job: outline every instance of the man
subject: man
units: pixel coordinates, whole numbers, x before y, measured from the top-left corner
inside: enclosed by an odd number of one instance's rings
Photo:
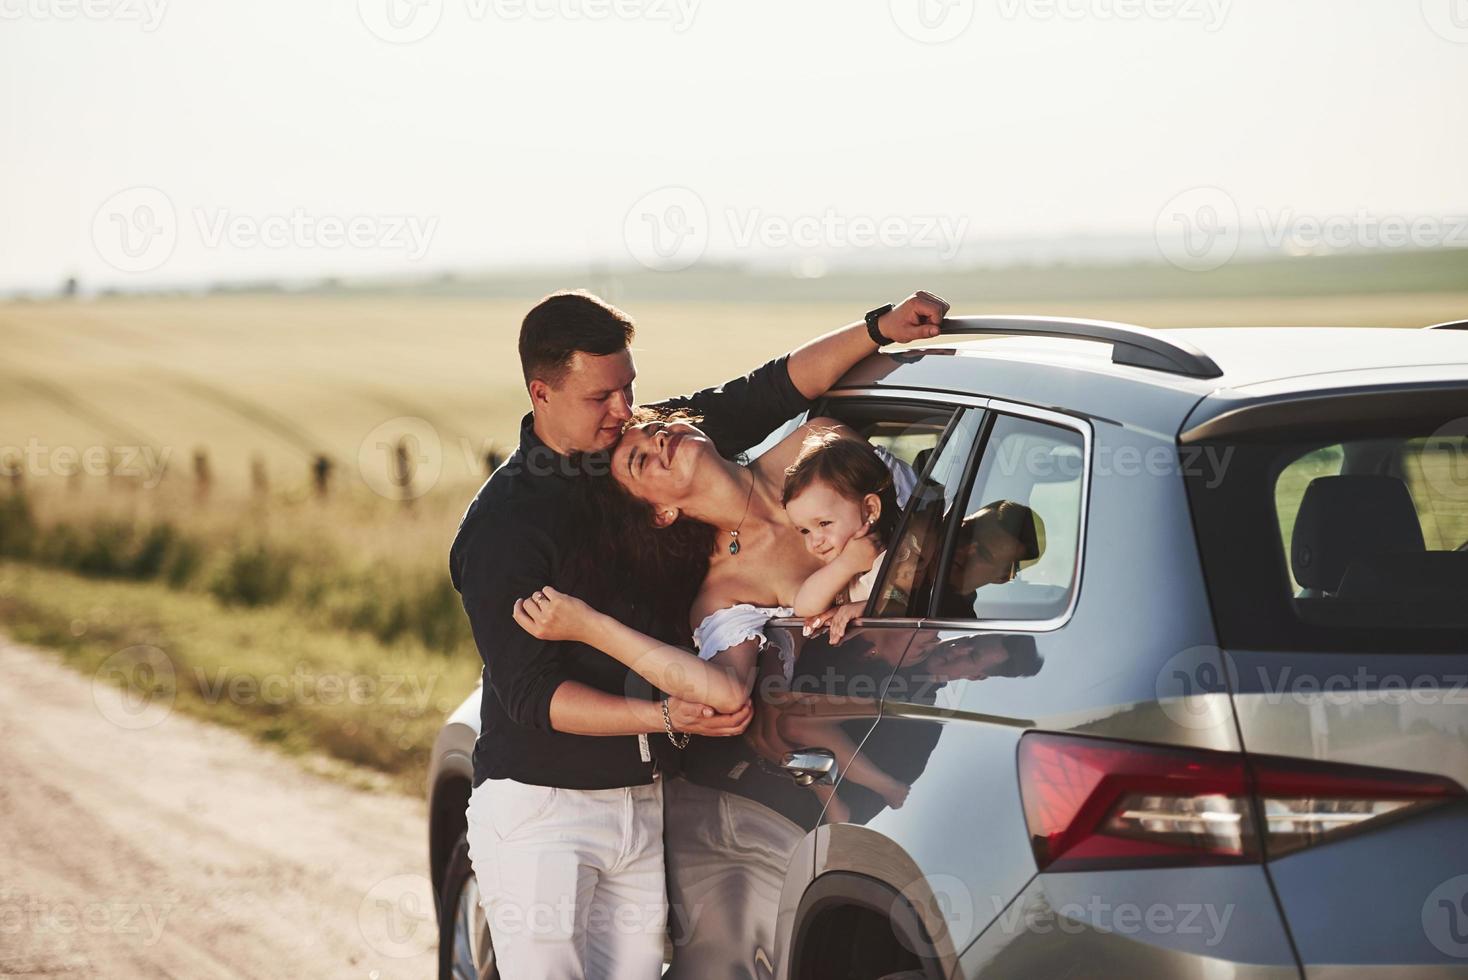
[[[579,481],[607,477],[607,456],[633,409],[632,321],[625,313],[582,291],[550,295],[525,316],[518,348],[532,411],[522,419],[520,448],[483,486],[466,511],[450,553],[451,571],[484,663],[480,735],[474,751],[475,784],[468,811],[468,842],[502,975],[509,979],[658,976],[667,916],[663,865],[661,773],[668,769],[675,734],[738,735],[751,720],[750,704],[729,715],[671,697],[663,701],[623,665],[589,646],[537,640],[513,622],[514,603],[550,583],[646,633],[659,633],[634,582],[612,594],[598,594],[577,571],[575,511]],[[882,344],[936,337],[948,304],[921,291],[894,308],[890,304],[721,386],[662,403],[701,414],[701,426],[726,458],[750,448],[821,395],[847,370]]]
[[[960,619],[974,619],[978,591],[985,585],[1006,583],[1014,579],[1022,562],[1037,560],[1043,553],[1045,540],[1044,521],[1030,507],[1011,500],[996,500],[963,518],[948,570],[947,585],[939,601],[939,616]]]

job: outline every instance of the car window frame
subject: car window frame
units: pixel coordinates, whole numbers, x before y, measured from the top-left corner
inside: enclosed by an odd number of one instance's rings
[[[985,409],[963,405],[954,405],[955,411],[937,446],[936,451],[918,476],[920,482],[929,478],[966,415],[971,412],[977,416],[976,433],[962,460],[954,496],[955,501],[963,494],[977,457],[976,448],[982,445],[986,438],[992,415]],[[913,623],[923,621],[927,616],[884,616],[877,613],[876,604],[883,593],[890,570],[884,569],[864,604],[862,617],[863,621]],[[907,532],[918,504],[917,495],[906,506],[895,529],[893,540],[899,542]],[[940,563],[948,548],[948,532],[945,527],[938,541]],[[931,592],[927,606],[928,613],[934,608]]]
[[[811,411],[810,417],[826,416],[831,400],[853,400],[877,404],[930,405],[951,411],[951,415],[935,447],[935,452],[917,475],[920,481],[932,470],[965,411],[985,412],[983,398],[915,389],[879,388],[850,388],[828,391]],[[860,618],[864,627],[878,626],[911,628],[923,619],[921,615],[896,617],[875,615],[873,609],[881,590],[874,589],[865,602]],[[905,532],[916,499],[903,508],[896,530],[898,536]],[[964,462],[964,478],[969,477],[973,459],[973,446]],[[980,440],[987,429],[987,417],[980,420]]]
[[[970,461],[963,488],[966,501],[990,445],[990,438],[998,416],[1010,416],[1073,431],[1082,438],[1082,464],[1079,513],[1071,590],[1066,607],[1057,615],[1041,620],[1020,620],[938,617],[936,613],[941,595],[939,589],[930,597],[929,616],[924,619],[924,628],[978,628],[1011,632],[1044,633],[1061,629],[1073,616],[1081,595],[1085,558],[1093,458],[1093,435],[1090,419],[1000,399],[987,399],[989,414],[976,454]],[[950,524],[943,554],[944,568],[951,559],[957,536],[957,524]]]
[[[862,619],[871,623],[902,624],[927,629],[980,629],[1027,633],[1048,633],[1064,627],[1073,617],[1083,590],[1094,454],[1094,434],[1090,418],[999,398],[912,389],[882,388],[851,388],[827,393],[825,399],[852,398],[929,402],[959,409],[981,410],[987,413],[969,454],[958,493],[960,498],[966,500],[988,444],[995,414],[1015,416],[1072,430],[1081,436],[1083,448],[1081,502],[1072,590],[1068,604],[1060,614],[1045,620],[1017,620],[940,618],[935,615],[941,592],[935,589],[929,599],[926,616],[882,617],[871,615],[873,599],[869,598]],[[956,537],[956,523],[946,529],[941,560],[950,561]],[[899,533],[905,528],[910,511],[905,511]]]

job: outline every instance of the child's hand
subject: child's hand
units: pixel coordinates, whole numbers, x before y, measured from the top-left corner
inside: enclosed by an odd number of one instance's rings
[[[512,614],[515,622],[533,636],[543,640],[559,640],[584,641],[592,629],[598,613],[581,600],[559,592],[550,586],[546,586],[527,598],[516,600]]]
[[[842,642],[847,626],[851,620],[860,616],[864,608],[865,602],[851,602],[837,607],[831,615],[829,631],[829,643],[834,646]]]
[[[881,543],[869,528],[861,533],[855,535],[847,541],[836,560],[842,563],[853,575],[869,571],[882,551]]]

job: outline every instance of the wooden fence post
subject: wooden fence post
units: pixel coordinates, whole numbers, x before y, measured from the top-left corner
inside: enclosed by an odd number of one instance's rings
[[[196,500],[203,501],[207,499],[210,493],[212,485],[212,476],[207,451],[204,447],[196,447],[193,456],[193,468],[195,483],[195,492]]]
[[[333,467],[332,461],[325,454],[318,454],[314,459],[312,466],[313,480],[317,496],[324,499],[328,496],[330,477]]]
[[[262,497],[268,494],[268,478],[265,460],[261,454],[256,453],[251,456],[250,466],[252,491],[254,495]]]
[[[413,507],[412,480],[413,476],[409,461],[408,436],[401,435],[394,446],[392,466],[393,466],[392,478],[399,491],[400,499],[408,509]]]

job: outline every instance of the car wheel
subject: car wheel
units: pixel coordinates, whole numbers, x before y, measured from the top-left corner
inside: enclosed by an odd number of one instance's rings
[[[445,870],[440,900],[439,945],[439,980],[500,980],[486,916],[479,903],[480,893],[471,865],[466,837],[460,834]]]

